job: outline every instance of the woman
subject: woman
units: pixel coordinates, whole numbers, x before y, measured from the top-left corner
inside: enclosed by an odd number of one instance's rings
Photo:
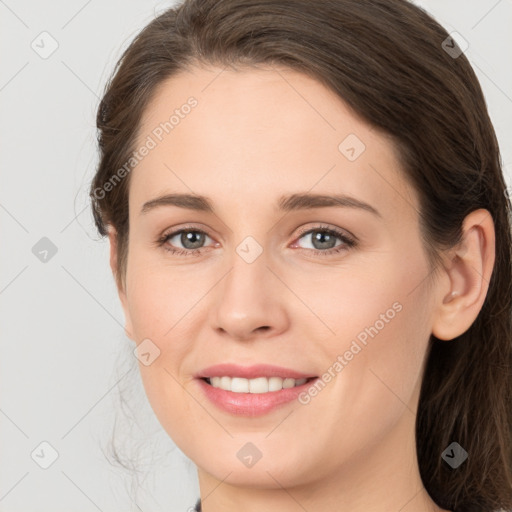
[[[197,466],[201,498],[194,509],[207,512],[328,510],[373,511],[486,511],[512,508],[511,441],[511,209],[501,167],[498,145],[479,83],[461,48],[426,12],[402,0],[253,0],[189,0],[157,17],[140,33],[121,58],[99,106],[97,119],[101,159],[90,190],[98,232],[110,237],[112,267],[126,319],[126,334],[133,340],[146,395],[161,424],[173,441]]]

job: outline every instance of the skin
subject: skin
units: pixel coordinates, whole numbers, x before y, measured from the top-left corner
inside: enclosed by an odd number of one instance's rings
[[[476,318],[484,302],[494,261],[494,225],[487,210],[475,210],[464,220],[464,244],[445,254],[445,264],[436,276],[430,271],[420,237],[417,194],[403,178],[391,141],[361,120],[332,92],[313,79],[292,70],[280,68],[225,69],[197,67],[166,80],[145,111],[136,147],[192,95],[199,103],[132,171],[129,195],[129,248],[125,287],[118,289],[126,320],[126,332],[137,345],[148,337],[161,352],[150,365],[139,364],[146,395],[164,430],[197,466],[204,512],[328,510],[426,512],[442,510],[430,498],[421,481],[415,449],[414,428],[423,367],[430,333],[447,342],[466,331]],[[275,364],[321,376],[366,328],[373,324],[397,302],[403,307],[306,406],[294,401],[258,418],[241,418],[222,411],[204,397],[194,376],[202,368],[221,362]],[[368,203],[380,212],[381,218],[362,209],[329,207],[283,213],[274,208],[279,196],[296,192],[346,193]],[[173,255],[155,244],[160,236],[190,224],[207,233],[200,256]],[[140,215],[144,202],[170,192],[209,196],[216,214],[166,205]],[[356,236],[359,245],[328,256],[320,254],[343,243],[338,237],[328,248],[315,243],[312,234],[300,235],[299,228],[316,229],[321,223]],[[337,147],[350,134],[355,134],[367,147],[355,161],[349,161]],[[253,236],[264,252],[250,265],[235,250],[247,236]],[[263,455],[253,467],[246,467],[235,455],[250,440]],[[116,238],[114,229],[110,234],[112,271],[116,274]],[[179,235],[166,243],[186,250]]]

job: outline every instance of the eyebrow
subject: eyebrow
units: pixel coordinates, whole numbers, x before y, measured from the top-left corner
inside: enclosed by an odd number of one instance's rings
[[[277,203],[277,210],[286,212],[327,207],[339,207],[359,209],[370,212],[374,215],[383,218],[379,211],[369,204],[356,198],[342,194],[332,195],[305,193],[296,193],[289,195],[280,197]],[[214,208],[210,199],[204,196],[191,194],[167,194],[151,200],[144,203],[140,213],[145,214],[156,208],[164,206],[176,206],[182,208],[211,213],[214,213]]]

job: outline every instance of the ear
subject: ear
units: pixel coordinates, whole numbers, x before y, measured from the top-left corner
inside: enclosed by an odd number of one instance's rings
[[[441,340],[450,340],[466,332],[477,318],[486,297],[495,259],[495,235],[494,224],[490,211],[483,209],[479,209],[472,212],[463,220],[463,239],[457,248],[451,250],[445,277],[440,286],[436,309],[434,313],[432,334]]]
[[[125,320],[125,333],[127,337],[133,340],[133,331],[125,287],[122,285],[122,279],[119,279],[120,283],[118,283],[118,269],[117,261],[118,253],[118,243],[117,233],[114,227],[110,226],[108,233],[110,244],[110,267],[111,267],[119,297],[124,312]]]

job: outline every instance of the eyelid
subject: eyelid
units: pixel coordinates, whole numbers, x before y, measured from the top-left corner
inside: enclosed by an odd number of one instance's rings
[[[308,227],[303,227],[299,228],[299,231],[295,237],[295,239],[299,238],[308,233],[315,230],[330,230],[338,234],[344,234],[346,237],[358,242],[358,238],[350,232],[345,229],[340,228],[322,223],[319,223],[319,225]],[[175,235],[182,231],[192,230],[200,232],[212,238],[213,238],[207,231],[201,228],[190,224],[185,225],[177,228],[171,228],[167,229],[162,233],[161,237],[172,235],[170,234]]]
[[[186,225],[175,227],[169,228],[163,231],[161,237],[170,236],[168,235],[173,235],[173,236],[183,231],[195,231],[203,233],[211,238],[211,237],[206,230],[202,228],[195,225],[189,224],[184,224]]]
[[[213,240],[215,239],[209,234],[207,230],[198,227],[194,225],[183,225],[185,226],[176,227],[167,229],[159,236],[157,241],[161,242],[162,240],[171,238],[179,234],[184,231],[190,231],[197,232],[203,234]],[[206,247],[201,248],[203,251]]]
[[[313,231],[330,231],[335,233],[336,235],[344,237],[354,242],[358,242],[358,238],[350,232],[344,229],[322,223],[318,223],[320,224],[312,227],[306,227],[300,228],[298,233],[295,238],[298,239],[307,234]]]

